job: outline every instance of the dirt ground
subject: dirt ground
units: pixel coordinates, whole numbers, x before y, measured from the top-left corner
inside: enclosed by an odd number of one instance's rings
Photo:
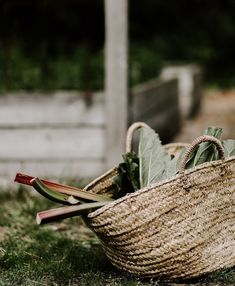
[[[190,119],[183,122],[181,130],[178,135],[174,138],[173,142],[185,142],[189,143],[198,136],[202,135],[203,132],[207,127],[212,126],[223,127],[223,139],[235,139],[235,90],[224,91],[212,90],[205,90],[203,93],[201,108],[197,115],[193,118]]]

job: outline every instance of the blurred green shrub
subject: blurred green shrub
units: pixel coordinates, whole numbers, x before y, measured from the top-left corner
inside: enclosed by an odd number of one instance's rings
[[[130,64],[130,71],[129,69],[130,77],[130,85],[133,86],[139,83],[141,83],[150,79],[158,76],[163,65],[163,60],[160,53],[158,53],[158,51],[153,44],[148,45],[146,44],[140,43],[136,42],[138,43],[131,43],[130,46],[130,60],[129,58]]]
[[[40,90],[44,91],[61,89],[64,90],[100,90],[104,88],[104,51],[90,51],[87,47],[82,45],[78,47],[73,51],[69,53],[58,53],[53,57],[49,56],[43,49],[35,55],[27,55],[23,48],[15,44],[6,50],[0,48],[0,61],[2,64],[0,71],[0,91],[17,90]],[[136,43],[130,45],[130,76],[129,81],[132,86],[157,76],[162,66],[162,61],[159,55],[155,51],[153,46],[145,46],[140,43]]]
[[[86,1],[60,0],[56,2],[47,0],[41,1],[0,0],[0,89],[20,89],[48,89],[59,88],[98,89],[103,88],[104,69],[102,48],[104,43],[105,33],[104,0]],[[235,86],[235,35],[234,31],[235,23],[235,0],[190,0],[190,6],[188,0],[177,1],[173,0],[158,1],[154,0],[129,0],[129,37],[131,45],[130,50],[130,85],[135,84],[155,75],[154,69],[160,64],[161,58],[168,62],[197,62],[203,67],[207,82],[224,86]]]
[[[37,56],[27,56],[21,47],[17,45],[15,45],[6,51],[0,49],[0,62],[2,63],[2,67],[0,70],[0,91],[15,90],[44,90],[63,89],[72,90],[76,89],[85,90],[97,90],[103,88],[103,76],[104,72],[103,61],[103,51],[91,53],[89,50],[82,46],[78,48],[73,52],[68,54],[60,54],[53,58],[44,54],[46,53],[37,54]]]
[[[18,47],[11,47],[8,51],[0,50],[0,62],[2,63],[0,71],[0,91],[9,90],[13,90],[24,89],[29,90],[40,86],[41,76],[42,78],[42,72],[39,65],[27,58]]]

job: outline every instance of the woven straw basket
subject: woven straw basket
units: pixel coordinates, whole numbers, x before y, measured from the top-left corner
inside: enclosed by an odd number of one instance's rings
[[[225,159],[223,148],[219,140],[211,136],[200,136],[187,149],[180,166],[179,174],[168,180],[145,188],[123,197],[91,213],[84,218],[87,225],[94,231],[101,241],[106,254],[114,266],[129,273],[143,277],[155,277],[162,280],[171,281],[178,279],[188,279],[226,267],[235,266],[235,156]],[[214,142],[220,156],[220,160],[203,164],[189,170],[185,170],[187,159],[198,144],[207,141]],[[117,173],[116,167],[88,185],[86,189],[93,192],[109,194],[113,189],[112,180]],[[166,148],[168,152],[176,154],[186,144],[167,144]],[[144,124],[138,123],[131,126],[127,135],[127,151],[129,151],[131,138],[135,129]]]

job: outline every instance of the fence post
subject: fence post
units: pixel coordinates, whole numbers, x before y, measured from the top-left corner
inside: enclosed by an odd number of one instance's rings
[[[125,142],[125,138],[128,121],[128,59],[128,0],[105,0],[105,33],[106,37],[105,58],[105,92],[106,96],[105,100],[106,104],[107,135],[106,142],[106,159],[107,168],[110,168],[120,161],[121,155],[124,151]]]

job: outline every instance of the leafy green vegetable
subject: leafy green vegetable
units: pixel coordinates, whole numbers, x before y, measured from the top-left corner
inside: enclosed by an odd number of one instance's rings
[[[199,145],[192,153],[186,165],[186,169],[192,168],[205,162],[209,162],[211,161],[218,160],[218,152],[214,144],[210,142],[204,142]],[[221,139],[222,133],[222,128],[214,127],[209,127],[205,130],[204,135],[209,135],[213,136],[218,139]]]
[[[150,128],[143,127],[140,131],[140,137],[139,148],[138,152],[140,164],[139,168],[140,172],[140,187],[143,188],[151,185],[159,181],[164,177],[165,171],[169,165],[171,160],[171,156],[167,153],[160,140],[158,134],[156,134],[154,130]]]
[[[118,168],[119,174],[113,179],[118,191],[116,195],[117,198],[125,195],[126,193],[133,192],[141,188],[147,187],[163,180],[169,179],[178,173],[180,164],[185,153],[185,148],[183,148],[178,156],[172,156],[168,154],[161,142],[158,134],[156,134],[154,130],[150,128],[142,127],[140,130],[140,136],[138,152],[138,156],[133,152],[123,155],[124,162],[120,164]],[[203,142],[193,151],[186,165],[186,169],[191,168],[203,163],[219,159],[218,151],[213,143],[209,142]],[[235,140],[225,140],[223,143],[226,157],[235,155]],[[205,130],[204,135],[210,135],[215,137],[220,140],[222,135],[222,129],[217,127],[209,127]]]
[[[229,139],[228,140],[224,140],[222,143],[224,148],[225,153],[225,157],[235,156],[235,140]]]
[[[152,185],[156,183],[170,178],[177,174],[179,169],[179,165],[182,159],[182,157],[185,152],[185,148],[183,148],[179,156],[175,156],[168,154],[166,150],[162,144],[159,138],[158,134],[156,134],[154,130],[150,128],[142,128],[140,132],[139,154],[140,166],[140,183],[141,187],[144,187]]]
[[[133,192],[139,189],[140,188],[139,177],[139,159],[136,154],[135,152],[130,152],[125,154],[124,153],[123,158],[124,162],[119,164],[118,169],[118,175],[114,177],[113,181],[114,183],[117,187],[117,193],[113,195],[116,198],[124,196],[127,193]]]
[[[168,179],[172,177],[177,174],[179,170],[179,166],[183,158],[184,153],[185,154],[186,149],[184,146],[178,156],[172,156],[172,158],[170,162],[168,164],[167,168],[164,172],[162,180],[164,179]]]

